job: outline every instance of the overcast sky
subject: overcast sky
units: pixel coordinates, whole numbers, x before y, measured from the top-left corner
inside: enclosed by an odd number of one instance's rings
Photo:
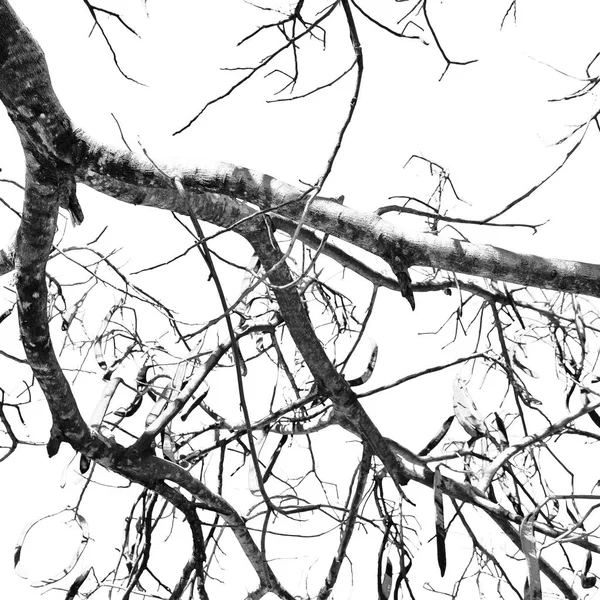
[[[456,215],[482,218],[498,210],[550,175],[586,130],[587,138],[558,174],[505,218],[507,222],[547,223],[534,237],[529,229],[464,228],[471,239],[515,250],[592,262],[600,261],[597,240],[600,197],[597,179],[600,138],[595,125],[584,127],[598,105],[596,96],[553,102],[574,93],[585,84],[586,68],[597,52],[597,26],[600,8],[596,2],[518,2],[517,24],[511,16],[500,29],[507,2],[492,9],[475,1],[456,3],[430,2],[431,19],[448,54],[459,63],[477,59],[473,64],[448,68],[428,33],[420,40],[393,38],[356,15],[365,55],[365,76],[356,114],[324,193],[346,196],[346,204],[367,211],[389,203],[391,195],[419,195],[425,199],[437,183],[421,160],[406,161],[413,155],[429,158],[448,170],[460,199],[447,194],[443,205]],[[354,82],[352,73],[330,89],[296,102],[269,103],[286,80],[280,72],[255,80],[208,110],[194,125],[178,136],[171,135],[187,123],[207,101],[225,91],[241,72],[221,69],[250,65],[281,41],[271,32],[238,48],[235,44],[270,14],[239,0],[216,2],[108,2],[101,5],[120,11],[142,39],[125,32],[115,21],[104,21],[122,70],[144,86],[126,80],[116,68],[107,45],[96,30],[90,37],[91,21],[84,4],[78,1],[15,0],[12,4],[44,49],[58,96],[76,125],[102,141],[122,146],[116,117],[131,148],[143,148],[158,162],[192,163],[216,159],[255,168],[294,184],[315,182],[323,169],[348,108]],[[18,534],[28,521],[62,507],[78,495],[72,489],[60,490],[57,481],[69,458],[67,451],[48,462],[43,448],[24,448],[0,466],[5,488],[13,490],[0,501],[3,518],[0,540],[0,573],[4,595],[25,600],[40,598],[7,569]],[[108,241],[122,248],[121,258],[134,270],[164,256],[164,247],[180,243],[177,226],[158,212],[123,206],[82,188],[79,194],[87,222],[76,231],[67,230],[72,243],[88,240],[109,223]],[[383,293],[370,333],[383,348],[374,383],[387,381],[391,371],[401,375],[436,362],[443,346],[418,333],[438,328],[449,308],[437,308],[433,298],[419,298],[416,318],[396,295]],[[439,375],[424,404],[422,388],[406,386],[401,410],[394,395],[376,400],[384,435],[399,433],[408,445],[418,446],[429,437],[412,425],[434,409],[445,415],[451,409],[450,390],[453,373]],[[315,44],[303,46],[298,95],[328,81],[350,66],[354,54],[345,31],[331,30],[326,53]],[[5,178],[23,181],[22,152],[11,124],[3,110],[0,119],[0,167]],[[380,2],[381,17],[392,27],[402,15],[406,3]],[[0,233],[6,240],[18,224],[5,210],[0,219]],[[19,191],[0,183],[0,195],[19,207]],[[423,229],[422,221],[402,216],[401,226]],[[230,236],[221,248],[234,252],[237,246]],[[32,435],[43,441],[44,432],[33,427]],[[290,68],[290,61],[277,63],[277,69]],[[591,67],[591,75],[600,74],[600,64]],[[369,287],[356,293],[368,298]],[[451,352],[460,355],[460,340]],[[562,143],[572,130],[585,125]]]

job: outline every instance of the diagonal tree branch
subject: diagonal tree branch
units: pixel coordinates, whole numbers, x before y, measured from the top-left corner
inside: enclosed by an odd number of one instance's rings
[[[600,298],[600,266],[589,263],[517,253],[492,246],[445,238],[428,233],[403,230],[373,213],[364,213],[342,205],[334,199],[317,197],[312,202],[304,221],[305,225],[354,245],[387,261],[396,256],[406,265],[442,269],[474,276],[493,278],[517,284],[590,295]],[[221,204],[229,202],[229,210],[239,210],[239,201],[250,202],[294,221],[302,216],[304,192],[295,187],[255,171],[224,163],[216,163],[202,167],[174,169],[161,166],[160,170],[174,178],[179,177],[187,190],[203,194],[200,199],[214,203],[218,197]],[[79,179],[97,190],[122,200],[132,202],[122,184],[149,188],[147,198],[139,188],[134,195],[134,203],[170,209],[185,215],[183,204],[176,201],[175,192],[165,189],[171,185],[162,174],[153,172],[153,166],[126,152],[118,152],[80,137],[81,157]],[[221,226],[225,224],[222,219],[215,220],[214,205],[203,205],[199,207],[199,218]],[[161,189],[160,199],[151,190]],[[206,192],[220,195],[206,197]]]
[[[548,578],[562,593],[567,600],[578,600],[579,596],[575,590],[569,584],[543,557],[539,557],[539,563],[540,569]],[[513,543],[518,548],[522,550],[520,537],[513,525],[499,519],[492,517],[498,526]]]
[[[177,177],[186,190],[202,194],[197,217],[218,225],[232,225],[232,214],[238,213],[241,218],[250,216],[253,209],[241,207],[248,202],[294,220],[302,215],[305,192],[270,176],[228,163],[214,163],[189,168],[155,165],[146,159],[127,151],[120,151],[98,143],[74,128],[52,89],[48,70],[42,51],[6,1],[0,2],[0,96],[23,141],[28,143],[33,154],[47,157],[63,168],[75,169],[77,180],[122,201],[187,213],[184,205],[172,183]],[[490,277],[518,284],[591,295],[600,298],[600,265],[521,254],[483,244],[475,244],[412,231],[404,231],[374,214],[357,211],[339,204],[339,200],[316,197],[312,203],[305,224],[355,245],[386,260],[399,259],[407,266],[421,266],[448,270],[475,276]],[[67,195],[61,193],[61,203],[71,209],[77,219],[83,216],[70,189]]]
[[[190,168],[161,167],[129,152],[120,152],[95,142],[75,130],[54,93],[42,51],[5,0],[0,0],[0,97],[21,138],[27,165],[24,211],[13,254],[11,249],[0,255],[2,270],[14,261],[21,335],[28,362],[46,397],[54,421],[47,452],[55,455],[62,441],[111,470],[160,493],[175,503],[180,501],[165,482],[171,482],[189,493],[198,505],[219,514],[231,529],[260,579],[257,595],[270,590],[283,598],[292,599],[282,587],[241,516],[223,498],[179,466],[152,455],[150,448],[125,448],[90,429],[85,422],[51,344],[47,312],[46,265],[52,246],[59,205],[70,209],[78,221],[83,217],[74,193],[76,180],[122,201],[187,214],[187,204],[172,184],[178,178],[189,194],[197,218],[234,229],[250,240],[267,272],[286,324],[318,387],[333,402],[335,422],[359,437],[382,461],[399,490],[411,480],[432,487],[433,474],[420,457],[398,443],[384,438],[358,401],[355,393],[328,357],[315,332],[306,307],[264,217],[256,209],[273,213],[278,226],[294,229],[305,208],[305,191],[249,169],[221,163]],[[339,238],[388,261],[399,260],[404,266],[426,266],[534,286],[600,296],[600,266],[513,253],[506,250],[402,230],[374,214],[360,212],[344,206],[337,199],[317,197],[311,203],[304,225]],[[482,508],[496,520],[510,540],[516,535],[509,522],[520,522],[520,517],[497,505],[472,486],[446,478],[441,481],[444,493]],[[541,562],[542,568],[568,598],[574,593],[555,571]],[[557,538],[562,532],[536,522],[536,529]],[[574,543],[597,552],[597,546],[583,539]],[[196,558],[200,558],[199,535],[196,531]],[[331,251],[341,259],[353,262],[340,251]],[[315,234],[307,230],[306,240]]]
[[[398,443],[394,452],[389,443],[381,434],[366,412],[359,403],[354,393],[345,379],[336,369],[326,353],[314,330],[305,305],[302,300],[280,250],[269,233],[266,225],[258,226],[253,223],[246,223],[244,227],[244,235],[252,245],[267,273],[280,309],[292,337],[306,364],[313,375],[317,388],[325,393],[332,399],[336,421],[342,426],[360,437],[382,461],[402,495],[401,487],[408,482],[406,467],[398,456],[421,464],[422,460]]]

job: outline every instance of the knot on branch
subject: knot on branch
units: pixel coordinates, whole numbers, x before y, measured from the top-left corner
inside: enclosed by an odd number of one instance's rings
[[[411,283],[411,279],[409,274],[407,261],[401,256],[397,254],[389,254],[387,261],[399,283],[400,291],[402,295],[409,303],[414,312],[416,305]]]

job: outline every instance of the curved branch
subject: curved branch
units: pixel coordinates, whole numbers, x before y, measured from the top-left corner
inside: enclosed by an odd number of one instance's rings
[[[28,361],[48,401],[54,422],[47,451],[53,455],[63,440],[107,468],[145,486],[167,494],[166,480],[182,487],[203,507],[218,513],[229,526],[259,577],[261,590],[271,590],[289,600],[240,515],[225,500],[175,464],[132,448],[126,449],[88,429],[51,345],[47,312],[46,265],[55,230],[59,204],[70,207],[77,216],[74,179],[123,201],[188,214],[186,201],[173,186],[176,177],[189,193],[196,217],[221,226],[233,226],[253,244],[269,276],[286,324],[318,387],[332,399],[336,422],[361,438],[382,461],[399,489],[410,480],[432,487],[434,474],[410,450],[383,437],[357,400],[355,393],[330,361],[312,327],[310,318],[280,253],[255,206],[274,213],[295,227],[305,208],[306,192],[272,177],[222,162],[193,168],[159,167],[129,152],[122,152],[97,144],[75,130],[54,93],[42,51],[5,0],[0,0],[0,97],[20,135],[27,166],[24,212],[16,243],[15,265],[21,335]],[[377,216],[342,206],[338,200],[319,197],[312,200],[304,224],[343,240],[384,259],[397,258],[406,266],[425,266],[534,286],[600,296],[600,265],[542,258],[422,233],[404,231]],[[443,477],[442,486],[444,493],[482,508],[495,519],[512,540],[515,533],[509,522],[519,522],[521,518],[487,499],[479,489]],[[556,538],[563,532],[536,522],[535,529]],[[554,572],[540,564],[568,596],[569,590]],[[598,553],[599,547],[583,539],[573,542]],[[11,262],[10,253],[0,256],[3,265]]]
[[[351,501],[348,515],[345,519],[337,552],[331,563],[326,579],[317,597],[317,600],[325,600],[330,597],[338,577],[343,561],[346,557],[347,551],[354,529],[363,497],[371,462],[371,455],[365,446],[361,460],[357,468],[356,487]]]
[[[600,265],[519,253],[488,245],[445,238],[428,233],[404,230],[374,214],[362,212],[339,204],[337,199],[315,197],[304,220],[305,225],[354,245],[387,261],[391,257],[400,257],[405,265],[448,270],[472,276],[486,277],[517,284],[600,297]],[[187,190],[196,192],[194,209],[199,218],[221,226],[232,226],[234,212],[240,219],[251,217],[254,210],[243,202],[250,202],[293,221],[302,217],[305,194],[302,190],[264,174],[226,163],[207,164],[201,167],[175,169],[161,166],[162,173],[157,172],[153,165],[132,154],[97,145],[81,136],[79,142],[80,167],[77,172],[78,180],[99,191],[126,202],[171,210],[183,214],[188,213],[164,173],[170,178],[179,177]]]
[[[144,158],[99,144],[73,129],[69,119],[53,91],[42,51],[6,1],[0,2],[0,96],[21,136],[36,155],[48,155],[56,164],[75,167],[77,180],[122,201],[167,209],[187,215],[187,210],[172,184],[177,176],[185,189],[202,194],[196,207],[198,218],[219,225],[232,225],[234,213],[241,218],[250,216],[254,210],[243,203],[250,202],[294,220],[300,219],[304,206],[305,192],[267,175],[227,163],[216,163],[190,168],[157,167]],[[318,197],[312,201],[305,224],[348,242],[387,260],[395,256],[408,266],[421,266],[498,279],[513,283],[600,297],[600,265],[520,254],[492,246],[442,238],[431,234],[405,231],[373,214],[359,212],[326,198]],[[67,201],[71,204],[75,202],[71,196]]]
[[[579,595],[567,582],[544,558],[540,556],[539,561],[540,570],[562,593],[567,600],[579,600]],[[502,520],[491,516],[498,526],[513,543],[516,546],[521,550],[521,539],[518,533],[511,524]]]
[[[23,216],[17,236],[15,259],[15,276],[20,333],[27,360],[48,401],[53,421],[51,436],[47,446],[50,457],[57,453],[62,439],[66,439],[75,447],[87,447],[90,452],[96,440],[80,413],[69,385],[60,366],[51,342],[47,311],[46,265],[51,248],[58,214],[58,199],[62,182],[56,180],[56,174],[35,160],[30,153],[26,153],[27,168]]]
[[[574,413],[567,415],[558,421],[553,423],[536,434],[526,436],[506,448],[498,454],[488,467],[484,470],[482,479],[478,487],[482,492],[486,492],[494,477],[498,470],[512,458],[523,450],[533,445],[540,443],[546,438],[557,433],[563,432],[568,425],[582,416],[586,414],[591,413],[600,407],[600,400],[594,403],[588,404]]]

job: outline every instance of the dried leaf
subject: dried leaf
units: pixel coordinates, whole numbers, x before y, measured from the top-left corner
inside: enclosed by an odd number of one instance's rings
[[[393,566],[388,556],[387,560],[385,573],[382,581],[381,588],[381,596],[380,594],[382,600],[388,600],[391,593],[393,573]]]
[[[65,600],[73,600],[76,596],[79,590],[90,572],[92,568],[90,567],[79,575],[73,582],[69,588]]]
[[[378,352],[378,346],[375,341],[371,340],[371,345],[372,345],[370,358],[367,367],[363,373],[360,377],[348,380],[348,384],[352,387],[364,384],[370,379],[372,375],[377,362]]]
[[[550,502],[550,506],[548,510],[548,517],[551,521],[552,520],[557,516],[559,511],[560,505],[557,499],[555,498]]]
[[[519,360],[517,356],[515,351],[512,356],[513,361],[514,365],[524,372],[527,375],[532,378],[538,379],[540,377],[528,367]]]
[[[17,567],[20,560],[22,547],[19,543],[15,548],[14,557],[14,565],[15,569]]]
[[[596,426],[600,428],[600,416],[596,411],[592,411],[588,413],[588,414],[591,419]]]
[[[115,410],[114,413],[118,418],[124,418],[132,416],[138,411],[142,404],[143,394],[137,393],[129,406],[125,408]]]
[[[184,421],[186,420],[194,409],[201,404],[208,394],[210,389],[207,383],[203,382],[201,390],[199,394],[191,403],[189,407],[184,414],[181,415],[181,420]]]
[[[22,532],[15,548],[14,560],[15,572],[21,577],[29,580],[30,574],[20,573],[18,569],[20,562],[22,549],[32,529],[39,525],[44,521],[49,520],[56,522],[61,526],[70,527],[74,525],[80,530],[80,540],[77,548],[74,552],[70,561],[67,565],[52,576],[36,581],[29,583],[33,587],[40,587],[56,583],[72,572],[84,551],[89,541],[89,534],[87,521],[80,513],[76,512],[72,509],[66,509],[56,513],[51,514],[35,520],[27,525]]]
[[[265,347],[265,335],[261,334],[255,337],[255,345],[257,352],[261,353],[264,351]]]
[[[466,387],[466,382],[458,376],[454,381],[453,405],[455,416],[465,431],[473,438],[481,437],[487,433],[482,417],[475,405]]]
[[[80,471],[83,475],[84,474],[89,470],[91,463],[90,459],[86,456],[82,454],[80,457]]]
[[[288,435],[283,435],[280,440],[277,446],[263,475],[263,483],[266,483],[270,477],[273,469],[280,454],[284,446],[288,439]]]
[[[495,411],[495,420],[498,431],[502,437],[502,443],[507,446],[509,445],[507,430],[503,421],[499,414]]]
[[[589,575],[589,571],[592,565],[592,554],[590,550],[587,550],[585,559],[584,566],[581,573],[581,582],[582,588],[587,589],[593,588],[596,584],[597,579],[595,575]]]
[[[79,308],[81,304],[77,303],[74,306],[64,311],[62,315],[62,319],[61,330],[66,331],[68,330],[77,314]]]
[[[117,388],[122,381],[121,377],[113,377],[106,385],[103,391],[102,395],[93,412],[90,424],[91,428],[95,429],[99,431],[108,410],[108,407],[115,393]]]
[[[584,577],[581,578],[581,582],[582,588],[587,589],[594,588],[597,582],[597,577],[593,575],[592,576],[588,576]]]
[[[435,522],[437,553],[437,558],[442,578],[446,570],[446,552],[445,543],[446,533],[444,521],[443,493],[441,488],[442,482],[442,478],[439,465],[434,472],[433,492],[434,490]]]
[[[439,430],[431,440],[427,444],[418,454],[420,456],[424,456],[428,454],[437,446],[446,434],[450,427],[454,419],[454,414],[444,421],[444,422]]]
[[[582,575],[587,576],[592,564],[592,555],[590,550],[588,548],[586,555],[586,557],[583,570]]]
[[[153,367],[150,366],[152,365],[144,364],[139,370],[136,377],[137,391],[138,395],[143,395],[147,393],[153,401],[156,401],[157,397],[151,385],[148,384],[147,379],[147,374],[149,369]]]
[[[589,405],[590,401],[588,393],[583,389],[580,392],[580,399],[583,406],[585,407]],[[596,411],[592,411],[588,413],[590,418],[596,426],[600,428],[600,415]]]
[[[156,402],[146,417],[145,422],[145,428],[147,428],[155,421],[165,408],[167,404],[167,400],[163,397]]]
[[[523,519],[520,528],[521,547],[525,556],[528,570],[528,584],[526,587],[525,600],[542,600],[542,594],[539,561],[532,519],[527,517]]]
[[[167,426],[161,435],[161,445],[163,457],[171,462],[177,462],[177,459],[175,451],[175,446],[171,432],[171,428]]]
[[[107,363],[104,357],[102,346],[102,336],[100,336],[94,340],[94,353],[96,361],[98,365],[103,371],[107,370]]]
[[[188,364],[187,360],[181,360],[178,365],[176,371],[175,376],[172,381],[171,388],[170,392],[176,392],[175,393],[176,395],[183,389],[184,385],[184,379]],[[172,393],[169,393],[168,399],[170,399]]]

